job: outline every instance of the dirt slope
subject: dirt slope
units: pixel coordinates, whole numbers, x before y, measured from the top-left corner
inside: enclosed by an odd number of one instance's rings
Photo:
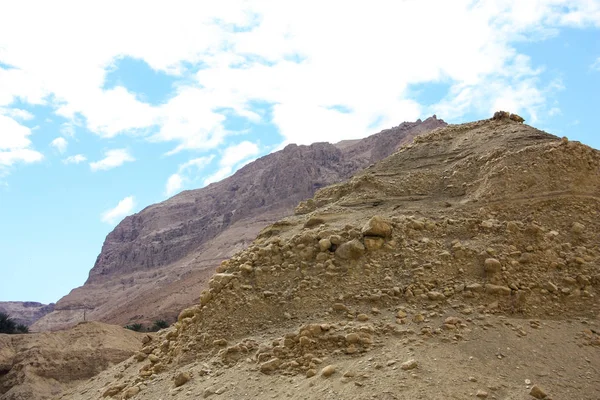
[[[88,318],[122,325],[133,322],[147,323],[159,318],[174,319],[181,309],[195,303],[201,290],[219,262],[246,247],[263,227],[292,213],[297,203],[311,197],[317,189],[346,179],[356,172],[385,157],[419,134],[447,124],[434,116],[423,121],[408,122],[353,143],[338,146],[328,143],[317,143],[310,146],[289,145],[284,149],[261,158],[244,167],[231,177],[198,190],[185,191],[163,202],[148,207],[139,213],[124,219],[108,236],[85,285],[75,289],[57,302],[54,312],[39,320],[32,328],[39,331],[63,328],[82,320],[84,309]]]
[[[412,144],[343,183],[320,189],[312,200],[297,208],[302,212],[317,207],[313,212],[286,218],[263,230],[250,246],[219,266],[197,306],[183,310],[176,325],[162,332],[136,356],[92,381],[64,394],[63,399],[128,398],[243,398],[410,399],[485,398],[508,399],[544,398],[563,399],[600,399],[599,282],[600,278],[600,152],[576,142],[569,142],[506,118],[449,126],[418,137]]]
[[[57,332],[20,335],[8,335],[0,334],[0,400],[37,400],[53,398],[64,390],[89,379],[103,370],[128,358],[140,348],[143,335],[118,327],[95,322],[81,323],[70,330]]]

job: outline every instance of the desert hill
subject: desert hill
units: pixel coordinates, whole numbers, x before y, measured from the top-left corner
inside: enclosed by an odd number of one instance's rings
[[[120,327],[96,322],[84,322],[71,329],[58,332],[10,335],[0,334],[0,400],[39,400],[53,398],[61,392],[93,377],[103,370],[128,358],[142,346],[143,334],[133,332]]]
[[[344,182],[318,190],[313,198],[297,206],[297,214],[270,225],[246,248],[220,264],[196,306],[181,311],[177,323],[146,344],[136,356],[63,395],[64,399],[136,398],[153,400],[169,398],[412,399],[485,398],[508,399],[600,399],[599,282],[600,278],[600,152],[579,143],[561,139],[507,118],[438,128]]]
[[[163,202],[151,206],[132,216],[125,218],[108,236],[86,283],[58,301],[53,312],[45,316],[31,327],[39,331],[64,328],[81,321],[85,309],[88,318],[121,325],[137,322],[148,323],[161,318],[173,321],[181,309],[197,302],[199,294],[217,265],[236,251],[244,249],[262,228],[279,219],[293,214],[294,207],[301,201],[313,196],[316,190],[348,178],[358,171],[387,156],[419,134],[447,124],[434,116],[423,121],[406,122],[361,140],[346,141],[339,144],[319,143],[308,146],[289,145],[282,150],[263,157],[247,165],[228,178],[201,189],[185,191]]]

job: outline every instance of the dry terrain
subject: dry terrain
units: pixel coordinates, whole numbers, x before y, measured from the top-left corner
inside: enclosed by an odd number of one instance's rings
[[[36,302],[5,301],[4,301],[0,301],[0,312],[3,312],[9,315],[11,319],[18,324],[22,324],[26,326],[30,326],[36,321],[54,310],[54,304],[47,305]]]
[[[143,335],[116,326],[95,322],[86,322],[68,330],[58,332],[8,335],[0,334],[0,400],[39,400],[53,398],[64,390],[72,387],[96,375],[107,368],[125,360],[141,347]]]
[[[84,310],[89,319],[122,325],[139,322],[148,325],[158,319],[174,320],[181,309],[196,303],[200,292],[220,262],[248,245],[262,228],[279,219],[293,214],[294,207],[301,201],[311,197],[317,189],[347,179],[355,173],[393,153],[398,147],[411,141],[415,136],[447,124],[434,116],[423,121],[406,122],[361,140],[346,141],[339,144],[317,143],[310,146],[289,145],[282,150],[263,157],[247,165],[230,177],[201,189],[185,191],[163,202],[148,207],[137,214],[126,218],[108,235],[86,283],[58,301],[53,312],[43,317],[32,326],[32,330],[41,331],[65,328],[83,320]]]
[[[62,395],[62,399],[193,399],[197,398],[384,399],[600,399],[600,234],[600,152],[579,143],[561,139],[503,116],[499,118],[441,128],[417,137],[415,141],[344,182],[317,190],[313,199],[300,203],[295,214],[269,226],[247,247],[220,264],[196,305],[181,312],[175,325],[147,339],[135,356]]]

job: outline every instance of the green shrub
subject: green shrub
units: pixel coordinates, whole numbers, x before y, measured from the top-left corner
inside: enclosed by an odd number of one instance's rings
[[[19,323],[16,327],[16,332],[19,333],[29,333],[29,329],[26,325],[20,324]]]
[[[156,321],[155,321],[151,329],[153,331],[158,331],[162,329],[166,328],[170,325],[164,320],[158,320]]]
[[[125,328],[130,330],[138,332],[142,330],[143,328],[142,324],[136,323],[134,324],[125,326]]]
[[[23,325],[18,325],[15,321],[11,319],[9,315],[3,312],[0,312],[0,333],[10,334],[19,333],[28,333],[28,328]],[[18,328],[22,326],[27,330],[27,332],[23,332]]]

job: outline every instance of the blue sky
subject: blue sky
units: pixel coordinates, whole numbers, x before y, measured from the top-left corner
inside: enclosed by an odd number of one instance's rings
[[[0,300],[55,301],[85,281],[108,232],[124,217],[186,189],[199,188],[228,176],[242,165],[292,142],[303,144],[363,137],[386,128],[435,114],[453,124],[488,117],[498,108],[520,113],[532,126],[600,148],[596,119],[600,103],[600,1],[423,1],[415,2],[274,2],[252,1],[222,4],[189,1],[176,3],[58,1],[50,3],[26,1],[0,5]]]

